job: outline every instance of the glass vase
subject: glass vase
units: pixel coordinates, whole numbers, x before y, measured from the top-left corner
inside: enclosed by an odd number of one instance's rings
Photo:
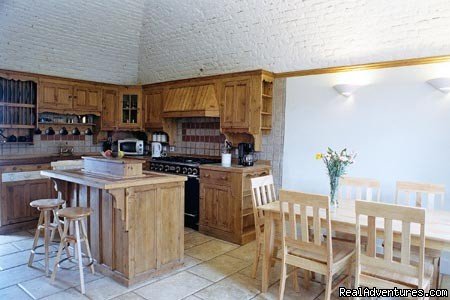
[[[337,207],[338,205],[338,193],[339,181],[339,177],[337,176],[335,177],[330,177],[330,206],[333,207]]]

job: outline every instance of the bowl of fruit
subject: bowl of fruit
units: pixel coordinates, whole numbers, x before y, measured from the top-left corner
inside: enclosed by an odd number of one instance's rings
[[[124,157],[124,152],[122,151],[115,152],[111,150],[105,150],[107,151],[102,151],[101,154],[104,157],[108,159],[120,159]]]

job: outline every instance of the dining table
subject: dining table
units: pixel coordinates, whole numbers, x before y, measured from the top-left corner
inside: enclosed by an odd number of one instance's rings
[[[272,263],[271,265],[274,248],[275,232],[275,226],[280,226],[281,212],[280,201],[274,201],[258,207],[264,213],[264,244],[262,274],[262,291],[267,292],[269,284],[269,279]],[[442,251],[446,250],[450,252],[450,211],[440,210],[426,210],[425,237],[425,248]],[[356,226],[355,200],[343,200],[338,205],[330,207],[330,214],[332,231],[355,235]],[[420,246],[419,235],[420,226],[417,224],[411,224],[411,245]],[[393,235],[394,241],[401,243],[401,232],[402,226],[400,221],[393,221]],[[376,237],[383,238],[384,226],[384,219],[376,218]],[[360,217],[361,235],[367,235],[367,218]],[[306,210],[309,224],[312,224],[313,210]],[[300,215],[300,210],[298,206],[296,209],[296,215]],[[322,217],[325,218],[325,211],[321,211]],[[366,251],[376,251],[376,249],[369,249]],[[287,209],[282,210],[287,212]]]

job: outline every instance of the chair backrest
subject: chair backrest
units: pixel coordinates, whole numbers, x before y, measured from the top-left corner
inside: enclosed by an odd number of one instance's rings
[[[380,202],[380,184],[379,180],[362,178],[346,177],[340,177],[339,191],[338,196],[338,202],[341,202],[343,200],[360,200],[373,201]]]
[[[364,201],[356,201],[355,205],[356,217],[356,234],[357,272],[356,276],[360,276],[362,266],[365,270],[376,269],[383,269],[387,272],[417,278],[419,286],[418,288],[422,288],[424,280],[425,240],[425,209],[391,204],[379,203]],[[420,226],[419,264],[411,264],[411,226]],[[375,248],[376,246],[377,218],[384,220],[384,255],[376,254]],[[393,239],[394,227],[396,232],[401,232],[401,256],[400,261],[393,259],[393,255],[394,237]],[[363,253],[360,241],[361,237],[361,223],[363,218],[367,216],[367,231],[368,243],[365,251]],[[371,272],[365,271],[366,274]]]
[[[425,207],[425,200],[426,202],[426,208],[431,209],[435,209],[438,201],[439,207],[443,207],[444,203],[445,191],[445,186],[438,184],[420,183],[401,181],[397,181],[396,186],[396,194],[395,203],[410,206]],[[411,205],[411,200],[414,202]]]
[[[252,195],[252,199],[254,216],[256,232],[257,236],[261,233],[261,229],[264,221],[263,220],[264,216],[262,211],[258,210],[258,207],[262,205],[267,204],[276,200],[276,196],[275,191],[273,177],[272,175],[269,175],[260,177],[251,178]]]
[[[315,252],[321,258],[330,266],[332,263],[332,238],[330,212],[329,213],[330,203],[329,196],[325,195],[311,194],[292,191],[281,190],[279,195],[282,221],[283,251],[288,252],[291,248],[303,251]],[[309,235],[310,228],[314,236],[312,242]],[[325,241],[322,241],[323,234],[327,235]],[[300,232],[298,232],[297,224],[300,224]],[[325,223],[325,232],[322,231],[322,227]],[[312,219],[312,223],[308,221],[308,216]],[[323,275],[323,270],[316,270]]]

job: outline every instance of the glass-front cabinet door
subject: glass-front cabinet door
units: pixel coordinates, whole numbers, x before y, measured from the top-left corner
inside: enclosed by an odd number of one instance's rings
[[[120,124],[119,127],[126,128],[134,128],[138,129],[141,128],[142,108],[142,92],[140,88],[132,87],[128,87],[121,90],[119,99],[120,103],[120,110],[119,108],[120,116],[119,120]]]

